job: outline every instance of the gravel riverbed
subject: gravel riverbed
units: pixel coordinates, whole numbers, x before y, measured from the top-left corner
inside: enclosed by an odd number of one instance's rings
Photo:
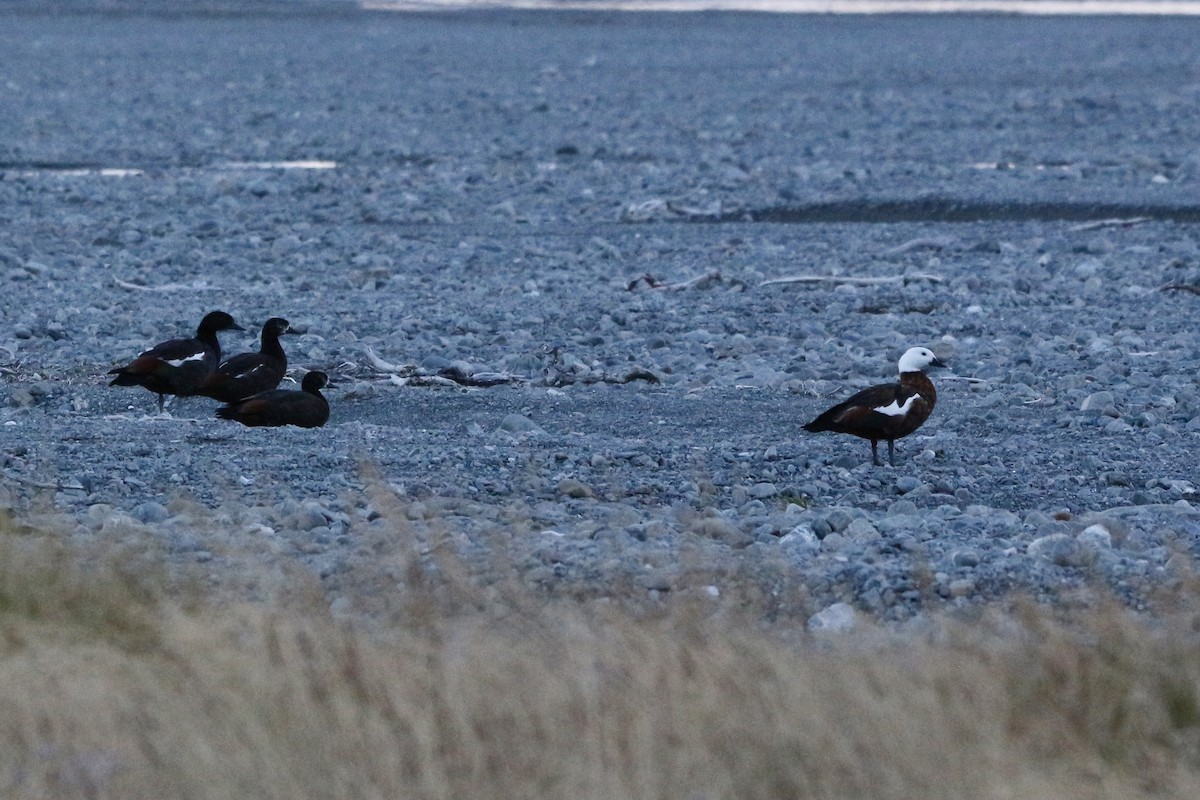
[[[236,14],[213,5],[178,14],[149,3],[128,12],[7,10],[0,26],[5,114],[0,119],[0,497],[21,519],[53,519],[64,537],[103,548],[148,548],[170,565],[250,599],[308,575],[339,614],[374,614],[403,575],[406,559],[446,539],[481,581],[508,574],[549,591],[601,597],[630,592],[694,594],[714,602],[751,586],[824,626],[846,625],[848,607],[887,621],[1023,593],[1050,600],[1099,584],[1140,610],[1200,552],[1200,338],[1195,320],[1200,303],[1200,22],[1188,20],[543,13],[383,14],[315,4]],[[214,418],[212,401],[179,398],[158,418],[151,393],[107,386],[104,373],[159,340],[189,335],[205,311],[221,308],[252,331],[221,337],[227,353],[249,350],[267,316],[286,316],[302,333],[284,340],[295,376],[319,368],[333,375],[331,422],[322,430],[249,430]],[[852,390],[893,378],[898,354],[916,343],[931,347],[951,368],[933,374],[940,402],[927,425],[897,445],[897,466],[872,467],[866,442],[799,427]]]

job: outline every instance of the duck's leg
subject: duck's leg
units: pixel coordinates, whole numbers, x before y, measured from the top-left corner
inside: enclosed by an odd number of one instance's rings
[[[894,440],[889,439],[888,443],[889,461],[891,466],[895,467],[894,458]]]
[[[873,464],[877,466],[882,466],[882,462],[880,461],[878,456],[877,449],[878,440],[874,439],[871,439],[872,455]]]

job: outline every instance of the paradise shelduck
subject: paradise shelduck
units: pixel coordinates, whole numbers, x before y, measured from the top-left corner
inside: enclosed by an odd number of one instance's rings
[[[225,403],[233,403],[276,388],[286,373],[287,359],[279,340],[279,336],[291,332],[288,320],[275,317],[267,320],[262,328],[260,350],[255,353],[244,353],[236,355],[223,362],[211,376],[202,384],[197,393]]]
[[[874,386],[858,392],[845,401],[831,408],[806,425],[804,429],[811,432],[831,431],[851,434],[871,441],[873,464],[881,465],[877,452],[877,445],[880,440],[887,440],[890,463],[894,466],[894,441],[915,432],[928,418],[936,405],[937,395],[934,385],[924,373],[927,368],[946,366],[928,348],[915,347],[906,351],[899,361],[899,382]]]
[[[324,372],[310,371],[303,377],[301,391],[277,390],[268,391],[218,409],[215,414],[220,418],[234,420],[244,425],[253,427],[294,425],[299,427],[312,428],[323,426],[329,418],[329,404],[319,391],[330,383]]]
[[[196,394],[198,389],[216,370],[220,360],[220,346],[217,335],[219,331],[244,329],[236,324],[228,312],[214,311],[205,315],[198,327],[195,338],[170,340],[159,344],[141,354],[129,364],[109,371],[115,377],[109,385],[128,386],[139,385],[158,394],[159,412],[163,411],[165,395],[189,396]]]

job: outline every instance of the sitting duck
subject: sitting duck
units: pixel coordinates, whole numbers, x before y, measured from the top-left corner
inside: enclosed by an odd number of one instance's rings
[[[218,409],[215,414],[220,418],[233,420],[250,427],[276,427],[290,425],[306,428],[316,428],[324,425],[329,418],[329,404],[319,390],[329,385],[328,377],[324,372],[310,371],[302,378],[301,391],[279,390],[266,391]]]

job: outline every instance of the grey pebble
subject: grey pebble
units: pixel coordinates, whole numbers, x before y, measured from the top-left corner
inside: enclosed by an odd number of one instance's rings
[[[1087,547],[1098,550],[1108,550],[1112,548],[1112,535],[1108,529],[1102,525],[1098,524],[1091,524],[1077,535],[1077,541],[1081,544]]]
[[[142,523],[149,524],[159,523],[168,519],[170,515],[165,506],[155,501],[147,501],[137,505],[132,509],[131,513],[132,517]]]
[[[767,482],[757,483],[750,487],[749,492],[749,496],[756,499],[764,499],[776,496],[779,492],[775,484]]]
[[[826,607],[811,616],[807,623],[808,629],[815,633],[844,633],[850,631],[857,625],[858,615],[852,606],[844,602],[837,602]]]
[[[1032,557],[1045,559],[1059,566],[1070,567],[1081,567],[1091,565],[1095,560],[1095,551],[1084,547],[1075,539],[1065,533],[1055,533],[1035,539],[1027,547],[1027,553]]]
[[[831,552],[838,552],[849,546],[850,542],[847,536],[840,533],[831,533],[821,540],[822,549]]]
[[[881,536],[877,528],[866,518],[861,517],[852,521],[847,527],[844,534],[848,538],[859,541],[872,541],[880,539]]]
[[[502,420],[496,430],[508,433],[535,435],[543,435],[547,432],[525,416],[518,414],[508,414]]]
[[[950,557],[951,561],[955,566],[962,567],[977,567],[980,563],[981,557],[978,551],[973,548],[960,548],[951,552]]]
[[[798,547],[810,549],[815,549],[821,547],[821,541],[811,527],[804,525],[797,525],[791,529],[778,540],[780,545],[784,547]]]

